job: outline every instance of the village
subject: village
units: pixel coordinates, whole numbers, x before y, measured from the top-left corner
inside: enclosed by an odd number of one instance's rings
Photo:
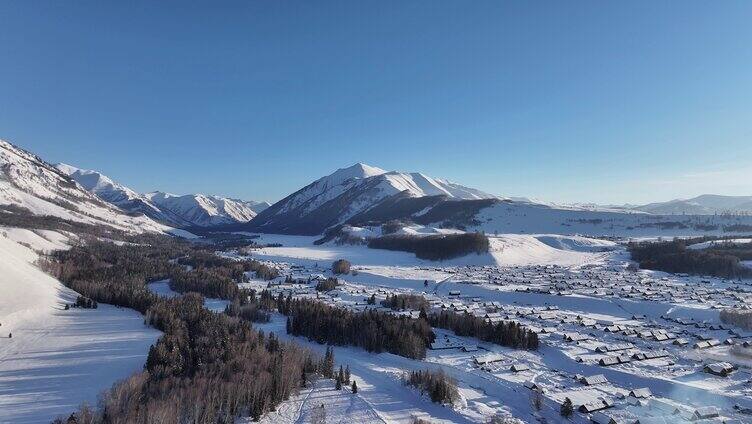
[[[722,308],[743,308],[752,303],[752,287],[744,282],[637,271],[619,259],[573,267],[556,265],[414,267],[408,271],[385,273],[382,267],[358,266],[348,275],[332,275],[329,262],[263,257],[263,262],[280,270],[280,277],[272,281],[250,280],[246,287],[299,298],[307,298],[356,311],[372,309],[417,319],[421,311],[412,309],[394,310],[381,302],[397,294],[423,296],[429,305],[429,312],[450,311],[479,317],[490,323],[513,320],[539,335],[542,344],[538,351],[514,350],[440,329],[425,361],[459,372],[460,379],[466,374],[505,388],[528,394],[533,409],[546,408],[558,410],[562,402],[572,402],[578,420],[602,424],[700,422],[735,423],[752,422],[752,333],[720,322],[717,311]],[[317,282],[337,277],[337,287],[327,291],[316,290]]]

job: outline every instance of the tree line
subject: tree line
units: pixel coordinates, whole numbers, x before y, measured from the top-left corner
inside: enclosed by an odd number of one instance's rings
[[[486,319],[469,314],[446,311],[428,315],[428,322],[434,327],[450,330],[459,336],[473,337],[485,341],[494,343],[502,346],[528,350],[537,350],[539,346],[539,338],[537,333],[526,328],[515,321],[501,321],[493,324]]]
[[[472,253],[480,254],[489,252],[489,241],[485,235],[478,233],[463,233],[459,234],[431,235],[427,236],[403,235],[387,235],[371,239],[367,242],[369,248],[411,252],[421,259],[436,260],[445,260],[463,256]]]
[[[403,375],[403,381],[406,385],[417,388],[420,391],[421,395],[426,394],[430,397],[433,402],[443,404],[453,404],[460,399],[459,394],[455,380],[447,375],[443,370],[420,370],[416,371],[412,371]]]
[[[315,290],[320,291],[327,292],[333,290],[338,286],[339,286],[339,282],[337,278],[330,277],[323,280],[319,280],[316,285]]]
[[[724,323],[734,325],[742,328],[748,330],[752,330],[752,309],[725,309],[720,312],[720,320]]]
[[[288,296],[285,301],[278,304],[278,311],[288,317],[286,329],[289,334],[306,337],[321,344],[344,345],[356,346],[375,353],[388,352],[414,359],[421,359],[425,358],[427,348],[433,343],[435,336],[431,328],[425,320],[400,317],[371,309],[363,312],[356,312],[343,308],[330,306],[318,301],[307,299],[293,299]]]
[[[422,295],[410,294],[396,294],[394,295],[387,295],[387,298],[381,302],[382,306],[390,308],[393,310],[427,310],[430,306],[429,302]]]
[[[752,257],[752,249],[748,245],[746,248],[717,245],[704,249],[690,249],[686,246],[708,239],[679,239],[662,242],[648,242],[630,243],[628,247],[632,259],[639,263],[640,268],[675,273],[684,273],[698,275],[706,275],[724,278],[747,278],[752,277],[752,268],[743,266],[740,262],[740,258]]]

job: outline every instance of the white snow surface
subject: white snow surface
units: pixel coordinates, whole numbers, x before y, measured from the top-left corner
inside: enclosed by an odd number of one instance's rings
[[[541,263],[567,266],[602,262],[607,255],[605,251],[615,249],[617,243],[577,236],[502,234],[504,235],[489,236],[490,247],[489,252],[484,254],[471,254],[461,257],[440,262],[418,259],[412,253],[369,248],[365,246],[339,245],[329,243],[317,246],[312,243],[318,237],[273,235],[265,234],[260,236],[259,243],[281,243],[283,247],[267,247],[255,251],[254,255],[259,257],[280,258],[313,261],[333,261],[337,259],[346,259],[355,264],[397,267],[404,266],[432,266],[495,265],[508,266],[527,265]]]
[[[363,398],[362,393],[354,394],[347,387],[340,390],[335,389],[333,380],[327,379],[318,379],[305,388],[297,395],[279,405],[276,410],[262,417],[260,424],[292,424],[304,422],[308,423],[314,421],[316,416],[321,416],[319,409],[323,408],[327,423],[353,423],[366,424],[377,423],[382,424],[386,421],[381,418],[368,401]],[[250,424],[254,421],[250,419],[242,419],[238,422]]]
[[[36,230],[8,227],[0,227],[0,235],[9,239],[17,243],[30,248],[37,252],[44,253],[48,253],[57,250],[65,249],[69,248],[70,238],[75,238],[75,236],[54,231],[34,229]]]
[[[720,279],[675,276],[651,271],[628,271],[624,247],[607,240],[579,236],[503,234],[491,237],[492,252],[487,255],[473,255],[446,262],[420,261],[408,253],[372,250],[361,246],[311,245],[315,237],[261,235],[260,243],[283,243],[283,247],[254,250],[251,257],[276,264],[294,275],[329,275],[330,262],[341,257],[352,261],[354,273],[338,276],[342,285],[330,295],[310,290],[308,294],[330,304],[359,309],[371,294],[379,300],[393,293],[415,293],[442,303],[441,307],[470,306],[474,314],[483,313],[481,305],[502,304],[502,314],[508,314],[533,329],[548,326],[538,352],[509,349],[435,329],[440,345],[421,362],[385,353],[375,354],[353,347],[334,347],[336,364],[349,365],[360,389],[358,394],[378,418],[363,414],[369,410],[347,391],[335,392],[326,386],[308,390],[279,406],[279,413],[267,415],[264,422],[310,422],[312,408],[323,404],[330,422],[367,422],[412,423],[416,416],[432,422],[488,422],[493,415],[514,416],[526,422],[560,422],[558,403],[568,396],[578,405],[605,396],[616,400],[616,405],[607,411],[621,421],[630,422],[645,415],[646,410],[629,406],[624,398],[630,389],[648,387],[655,397],[674,402],[690,412],[696,406],[713,405],[723,409],[723,416],[735,415],[732,405],[750,406],[748,369],[740,369],[727,379],[711,376],[701,370],[704,362],[732,359],[727,346],[701,351],[663,341],[609,332],[604,327],[615,324],[639,330],[660,329],[676,333],[686,328],[684,336],[693,341],[692,333],[728,337],[727,330],[708,327],[719,324],[719,311],[706,302],[722,302],[716,290],[730,285]],[[438,367],[457,380],[461,400],[451,408],[437,406],[400,382],[400,375],[405,371]],[[628,354],[665,350],[669,357],[605,367],[596,362],[607,355],[596,352],[597,347],[629,342]],[[275,314],[272,322],[256,326],[322,352],[326,346],[284,333],[285,318]],[[532,410],[527,382],[534,382],[545,389],[542,411]],[[603,374],[609,382],[592,388],[575,381],[576,375]],[[587,335],[589,340],[573,343],[564,341],[562,335],[571,331]],[[667,293],[664,297],[651,293],[648,297],[618,295],[621,290]],[[577,412],[568,423],[590,423],[590,415]],[[498,357],[488,366],[473,365],[475,358]],[[685,291],[699,294],[708,291],[708,300],[689,299]],[[530,370],[517,373],[510,371],[511,364],[525,364]],[[566,285],[562,291],[550,292],[553,283]],[[698,326],[674,323],[675,319],[689,320]],[[491,264],[477,266],[478,257]],[[267,287],[266,282],[258,282],[257,288]],[[648,415],[657,414],[648,408]]]
[[[724,226],[740,225],[752,225],[752,216],[728,216],[724,215],[712,216],[692,215],[682,216],[656,215],[640,212],[611,211],[556,207],[538,204],[504,201],[483,209],[476,215],[477,224],[468,227],[468,231],[482,231],[489,233],[564,234],[579,234],[591,236],[603,236],[629,238],[634,237],[666,237],[735,234],[724,230]],[[705,229],[705,225],[713,225],[715,229]]]
[[[49,422],[58,415],[68,415],[83,401],[95,406],[99,393],[117,381],[142,368],[150,345],[160,336],[159,332],[144,325],[142,316],[134,311],[102,304],[96,309],[63,309],[64,304],[74,302],[77,294],[34,266],[38,256],[33,250],[13,240],[24,238],[35,248],[49,248],[48,243],[61,243],[62,239],[52,242],[50,234],[43,241],[38,238],[39,234],[7,229],[0,232],[0,342],[0,423],[38,423]]]
[[[412,173],[390,172],[384,175],[384,177],[388,184],[398,192],[408,191],[412,197],[416,197],[440,195],[445,195],[451,198],[463,199],[467,200],[474,199],[483,199],[496,197],[478,190],[466,187],[443,179],[433,178],[420,173]]]

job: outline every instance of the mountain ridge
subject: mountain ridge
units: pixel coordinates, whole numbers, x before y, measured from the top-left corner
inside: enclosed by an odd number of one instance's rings
[[[169,232],[170,227],[159,223],[145,216],[133,216],[102,200],[88,191],[72,178],[38,156],[4,140],[0,140],[0,204],[8,208],[11,213],[41,216],[52,216],[69,221],[94,225],[101,225],[127,232]]]
[[[254,229],[266,232],[276,231],[288,234],[300,233],[308,235],[320,234],[328,228],[347,222],[351,218],[367,211],[391,198],[422,198],[440,196],[445,201],[454,201],[494,199],[498,197],[442,179],[433,178],[420,173],[410,173],[385,170],[361,163],[344,168],[340,168],[332,173],[314,181],[279,201],[260,213],[243,228],[247,230]],[[393,212],[383,211],[392,216]]]
[[[128,212],[137,213],[142,213],[157,221],[170,225],[180,227],[200,226],[201,227],[250,221],[260,211],[266,208],[268,204],[264,202],[247,201],[212,195],[196,194],[176,195],[159,191],[141,194],[115,181],[98,171],[81,169],[71,165],[61,163],[56,165],[57,169],[67,174],[89,191],[96,195],[101,199],[118,207]]]
[[[695,215],[711,215],[727,213],[752,213],[752,196],[733,196],[710,194],[705,194],[687,199],[676,199],[664,202],[655,202],[635,207],[635,209],[646,212],[674,215],[692,214]]]

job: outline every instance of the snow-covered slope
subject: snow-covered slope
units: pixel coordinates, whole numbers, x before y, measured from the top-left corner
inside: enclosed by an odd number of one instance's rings
[[[432,267],[438,264],[442,266],[513,266],[542,264],[568,266],[601,263],[619,252],[621,248],[614,242],[577,236],[510,234],[489,235],[489,253],[478,254],[471,253],[464,256],[438,262],[416,258],[413,253],[370,248],[364,245],[354,245],[330,243],[314,245],[315,237],[263,234],[257,242],[267,244],[281,244],[281,247],[267,247],[254,251],[254,256],[260,259],[291,261],[299,263],[329,263],[338,259],[345,259],[360,267]]]
[[[297,210],[302,214],[309,213],[325,203],[336,198],[346,191],[350,189],[368,178],[384,174],[387,172],[379,168],[369,166],[365,164],[359,163],[347,168],[342,168],[327,176],[321,178],[294,193],[272,206],[274,209],[272,215],[282,215],[289,212]]]
[[[36,233],[22,234],[27,230],[2,229],[0,235],[0,325],[0,423],[40,423],[49,422],[58,415],[69,415],[82,401],[94,406],[100,392],[119,380],[142,368],[150,346],[161,335],[157,330],[144,326],[142,316],[135,311],[102,304],[96,309],[76,309],[64,310],[63,304],[75,302],[77,294],[34,266],[38,255],[31,249],[11,239],[20,237],[32,247],[45,250],[49,241],[56,239],[51,232],[42,233],[47,239],[36,238]]]
[[[592,210],[553,207],[544,205],[503,201],[482,209],[474,217],[475,223],[466,229],[492,233],[581,234],[595,236],[640,237],[746,234],[752,230],[752,216],[661,215],[639,212]]]
[[[727,196],[706,194],[690,199],[678,199],[665,202],[653,203],[637,207],[635,209],[655,214],[680,215],[710,215],[728,213],[752,213],[752,196]]]
[[[330,175],[321,178],[276,203],[258,215],[251,223],[250,228],[260,231],[296,234],[317,234],[332,226],[345,222],[349,219],[372,209],[388,199],[437,197],[453,200],[466,200],[497,199],[492,195],[445,180],[430,177],[419,173],[387,172],[382,169],[359,163],[347,168],[340,169]]]
[[[35,215],[49,215],[68,220],[96,225],[102,225],[130,232],[141,232],[146,231],[165,232],[171,229],[145,216],[135,216],[127,214],[112,205],[101,200],[86,190],[74,180],[64,173],[35,155],[0,139],[0,206],[14,209],[11,213],[29,213]]]
[[[142,194],[114,181],[105,175],[97,171],[80,169],[66,164],[57,164],[57,169],[74,179],[87,190],[95,194],[101,199],[116,206],[125,211],[133,213],[141,213],[153,219],[172,226],[182,227],[195,225],[204,226],[242,222],[246,222],[253,218],[259,212],[269,206],[266,202],[245,201],[215,196],[208,196],[200,194],[192,194],[179,196],[167,193],[157,192]]]

